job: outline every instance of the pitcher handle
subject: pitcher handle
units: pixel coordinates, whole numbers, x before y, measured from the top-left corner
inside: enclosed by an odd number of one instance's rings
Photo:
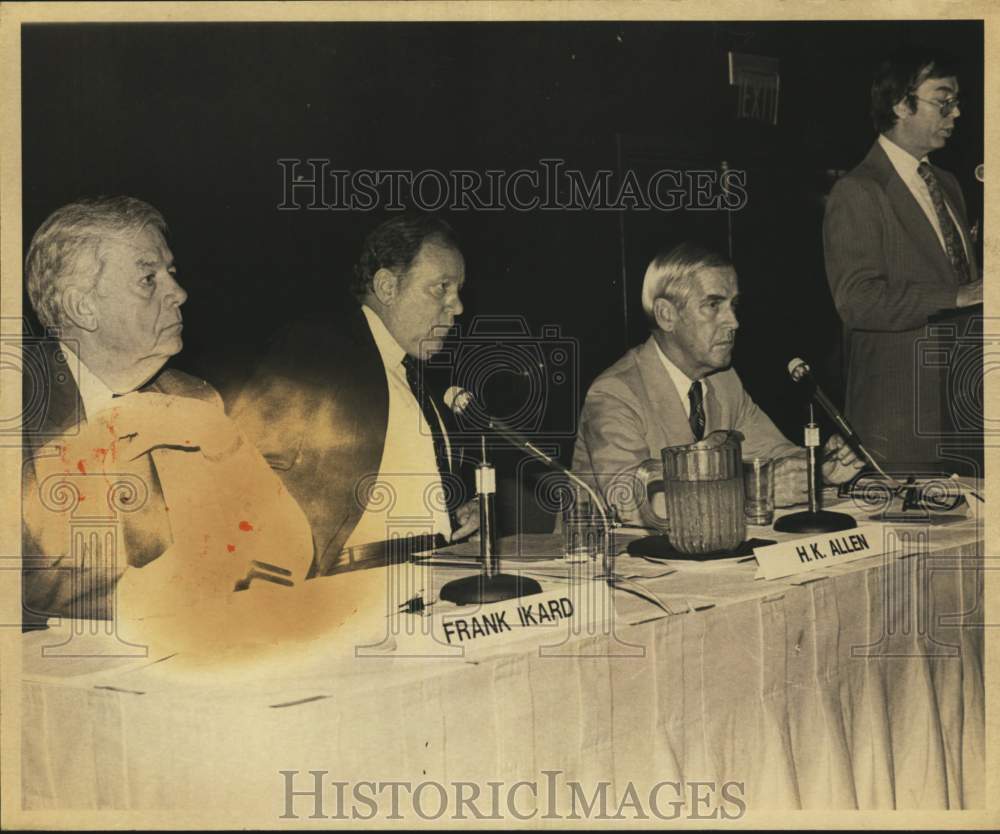
[[[651,459],[644,460],[637,469],[635,474],[641,489],[638,499],[638,513],[644,526],[668,533],[669,529],[669,517],[658,514],[653,507],[651,492],[663,491],[663,461]]]

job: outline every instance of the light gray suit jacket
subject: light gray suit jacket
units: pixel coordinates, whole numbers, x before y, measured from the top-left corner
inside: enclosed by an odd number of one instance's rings
[[[638,504],[645,496],[634,496],[636,469],[648,458],[659,460],[662,447],[693,443],[694,439],[682,401],[659,357],[653,336],[643,344],[632,349],[596,379],[588,392],[582,412],[573,458],[573,471],[597,484],[609,502],[617,507],[624,521],[638,521]],[[743,458],[760,457],[777,458],[800,452],[799,447],[787,440],[747,393],[735,371],[730,369],[706,377],[706,434],[719,429],[734,429],[743,433]]]

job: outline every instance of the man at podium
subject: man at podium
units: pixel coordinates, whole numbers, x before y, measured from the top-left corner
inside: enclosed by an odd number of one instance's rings
[[[937,352],[922,347],[934,333],[928,329],[928,320],[946,310],[969,307],[982,302],[982,283],[968,229],[964,199],[955,175],[930,163],[928,154],[945,146],[961,114],[957,74],[947,58],[909,51],[884,62],[878,69],[871,88],[871,110],[878,137],[865,159],[834,186],[827,204],[823,233],[827,276],[845,332],[846,414],[874,457],[886,464],[935,465],[942,457],[939,445],[943,432],[950,363],[936,361]]]

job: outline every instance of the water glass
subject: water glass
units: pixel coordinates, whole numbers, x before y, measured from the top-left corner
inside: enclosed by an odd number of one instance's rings
[[[563,559],[568,562],[582,562],[592,558],[603,557],[605,532],[603,518],[589,495],[584,491],[574,488],[572,503],[564,509],[562,518],[563,524]]]
[[[774,500],[775,490],[773,461],[765,458],[755,458],[743,461],[744,487],[744,510],[747,523],[751,525],[769,525],[773,524],[775,507]]]

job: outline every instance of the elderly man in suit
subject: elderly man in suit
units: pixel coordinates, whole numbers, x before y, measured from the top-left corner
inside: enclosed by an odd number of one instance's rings
[[[460,456],[448,434],[450,412],[432,391],[425,360],[442,349],[444,336],[463,309],[459,294],[465,279],[465,263],[450,225],[432,215],[399,214],[382,223],[366,237],[350,291],[330,309],[318,308],[311,316],[283,328],[232,412],[303,508],[312,525],[315,553],[312,574],[321,576],[382,565],[471,534],[478,528],[477,505],[463,499],[464,484],[459,472]]]
[[[150,205],[131,196],[80,200],[54,211],[35,233],[28,250],[25,269],[28,296],[48,336],[24,347],[23,593],[27,624],[54,615],[94,619],[177,615],[200,603],[264,581],[287,588],[306,576],[311,550],[308,522],[261,457],[226,416],[219,396],[206,382],[162,366],[182,349],[182,306],[188,297],[178,280],[162,214]]]
[[[743,458],[764,457],[776,460],[776,504],[784,507],[806,500],[808,490],[804,450],[787,440],[747,393],[730,363],[739,324],[737,318],[738,287],[736,271],[726,258],[689,242],[659,253],[648,266],[642,287],[642,305],[653,331],[646,342],[630,351],[597,378],[587,393],[574,452],[573,469],[594,480],[625,521],[642,523],[646,495],[634,495],[634,477],[646,459],[659,459],[662,447],[694,443],[712,431],[729,428],[743,433]],[[862,465],[840,436],[829,437],[824,452],[823,476],[827,483],[840,483],[855,475]]]
[[[834,186],[827,204],[823,232],[827,276],[844,328],[847,377],[846,414],[874,456],[890,464],[932,464],[940,459],[937,448],[947,371],[937,363],[922,363],[920,345],[929,317],[942,310],[971,306],[982,301],[982,285],[970,239],[963,196],[954,175],[928,162],[928,154],[945,146],[960,114],[959,86],[954,69],[945,58],[907,51],[880,65],[871,88],[872,117],[879,136],[864,160]]]

